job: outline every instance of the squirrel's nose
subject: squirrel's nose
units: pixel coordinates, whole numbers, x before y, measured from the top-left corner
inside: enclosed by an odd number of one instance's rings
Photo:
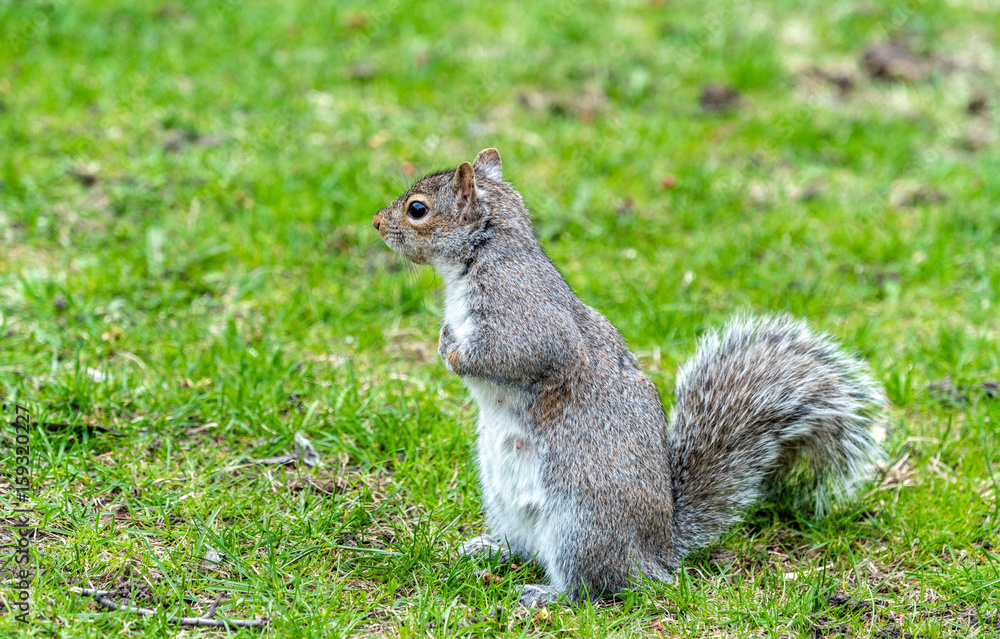
[[[381,211],[373,216],[372,224],[373,226],[376,230],[380,230],[381,216]]]

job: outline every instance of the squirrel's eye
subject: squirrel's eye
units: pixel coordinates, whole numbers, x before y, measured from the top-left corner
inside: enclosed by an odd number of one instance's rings
[[[407,212],[409,217],[413,219],[421,219],[427,214],[428,210],[427,206],[421,202],[417,201],[414,201],[409,204]]]

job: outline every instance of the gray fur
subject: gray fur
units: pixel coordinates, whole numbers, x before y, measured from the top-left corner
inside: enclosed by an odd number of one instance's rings
[[[791,482],[798,485],[800,502],[811,500],[816,514],[823,514],[835,497],[849,497],[867,477],[872,465],[882,454],[873,432],[885,401],[882,390],[859,361],[845,354],[831,338],[810,332],[805,323],[788,317],[754,318],[746,316],[733,319],[721,333],[712,332],[702,338],[696,357],[679,370],[672,414],[670,470],[674,487],[676,515],[674,523],[679,555],[707,544],[738,520],[745,509],[756,501],[767,486],[778,487]]]
[[[539,246],[520,195],[501,178],[499,153],[489,148],[454,172],[425,177],[372,219],[387,245],[415,262],[432,264],[445,279],[445,319],[438,348],[448,367],[465,381],[480,407],[477,444],[486,518],[494,537],[475,538],[462,551],[511,552],[542,564],[551,586],[525,586],[521,600],[577,599],[621,589],[641,576],[667,581],[687,553],[714,540],[768,488],[790,482],[822,512],[831,497],[849,495],[866,477],[880,451],[872,432],[885,398],[859,361],[845,355],[831,339],[810,333],[804,324],[788,318],[736,318],[720,333],[705,335],[694,359],[680,370],[670,428],[655,388],[612,324],[573,293]],[[429,209],[419,221],[408,216],[407,207],[415,198]]]

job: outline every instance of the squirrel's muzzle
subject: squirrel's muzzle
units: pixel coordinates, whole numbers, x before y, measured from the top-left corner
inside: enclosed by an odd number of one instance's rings
[[[381,215],[381,211],[373,216],[372,223],[373,226],[376,230],[380,230],[380,225],[382,220]]]

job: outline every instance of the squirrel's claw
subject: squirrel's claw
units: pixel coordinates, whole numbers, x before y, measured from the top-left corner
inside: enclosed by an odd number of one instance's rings
[[[501,544],[491,537],[487,535],[483,535],[469,540],[463,543],[459,546],[458,553],[460,556],[469,557],[480,554],[485,554],[492,558],[496,558],[499,562],[504,563],[509,561],[512,556],[508,547]]]
[[[523,606],[531,608],[541,608],[558,601],[560,597],[560,592],[554,588],[550,586],[538,584],[527,584],[522,587],[520,594],[520,602]]]

